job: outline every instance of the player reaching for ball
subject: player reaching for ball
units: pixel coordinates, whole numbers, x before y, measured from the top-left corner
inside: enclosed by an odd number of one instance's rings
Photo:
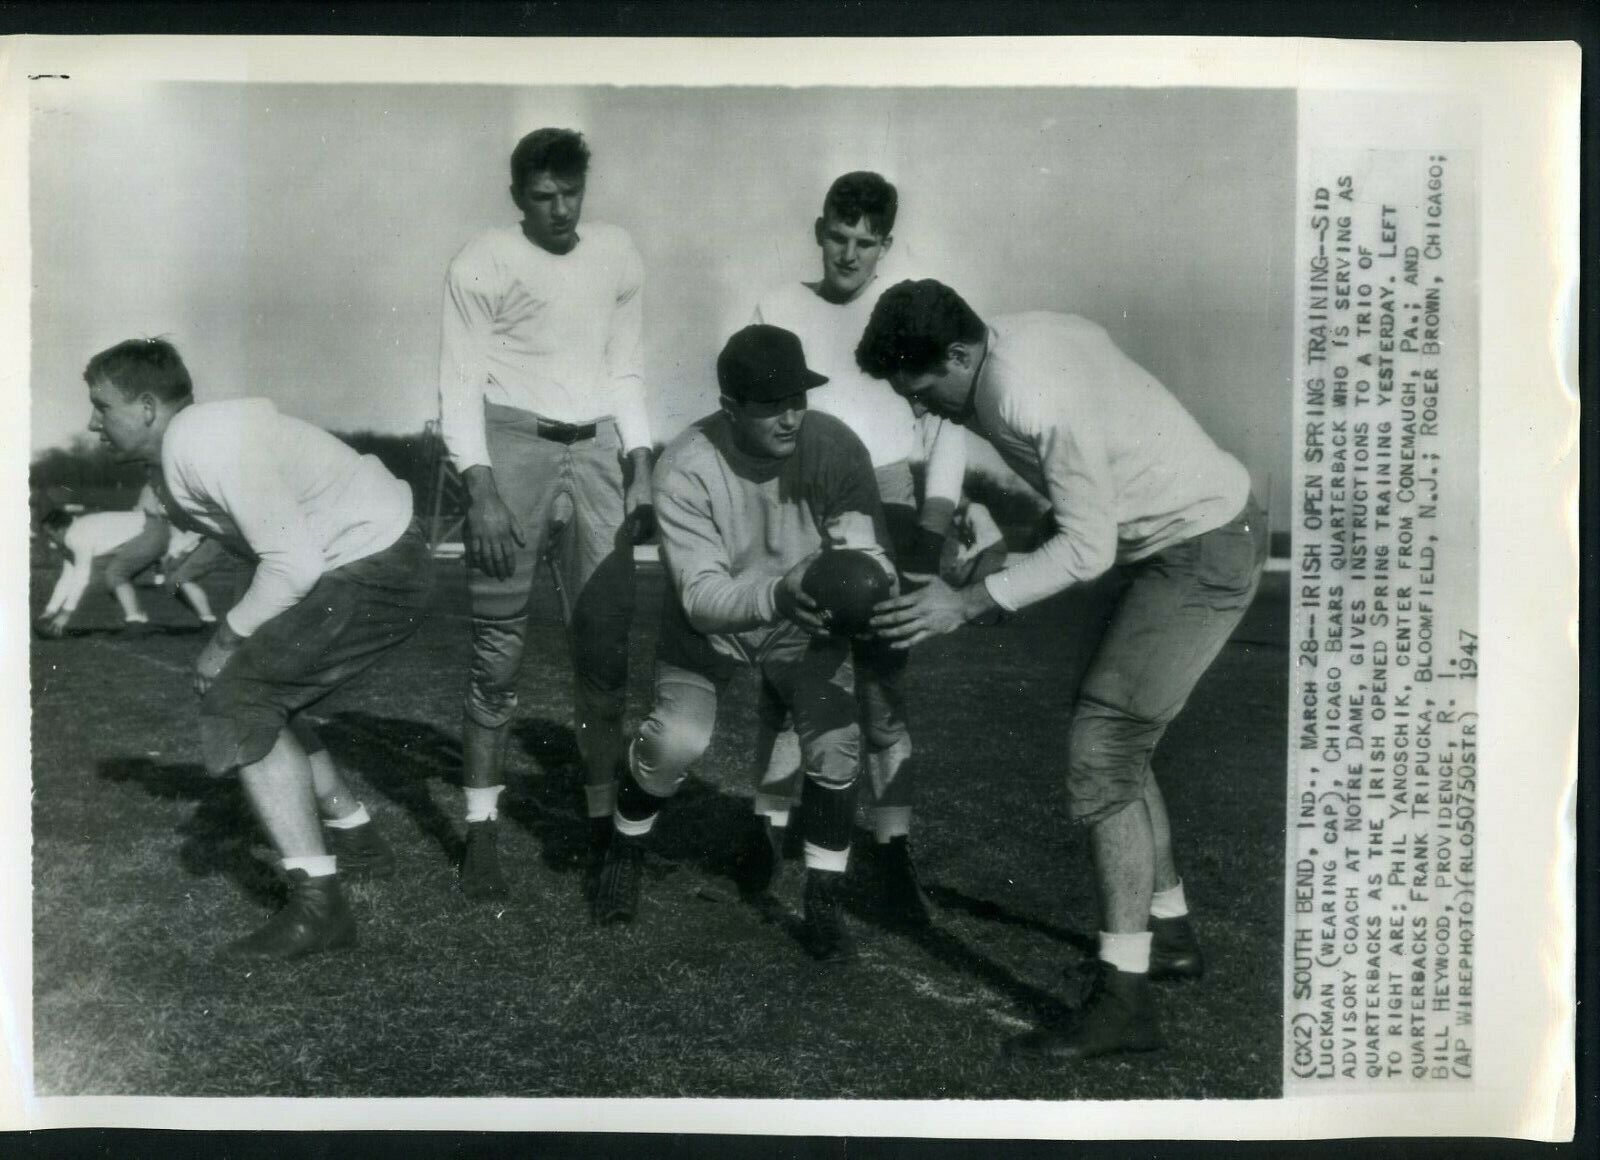
[[[824,546],[858,549],[874,555],[887,583],[890,573],[882,511],[868,454],[858,438],[832,416],[807,411],[807,391],[827,380],[807,368],[798,338],[779,327],[752,324],[730,337],[716,363],[722,410],[692,425],[667,447],[655,472],[654,489],[663,558],[672,593],[663,606],[654,685],[654,707],[635,734],[614,817],[615,828],[592,901],[597,922],[631,921],[638,906],[644,847],[659,812],[711,741],[719,689],[741,664],[755,668],[770,698],[793,716],[806,772],[799,806],[805,840],[804,939],[809,951],[822,960],[847,958],[852,952],[839,901],[854,821],[860,735],[848,639],[831,633],[803,584],[807,570]]]
[[[887,381],[915,407],[970,426],[990,441],[1011,467],[1052,504],[1055,533],[1036,551],[960,592],[933,576],[920,577],[921,586],[881,604],[872,626],[902,649],[1001,610],[1015,611],[1116,567],[1120,597],[1078,691],[1067,750],[1067,781],[1072,817],[1089,828],[1103,921],[1093,987],[1076,1021],[1031,1031],[1006,1045],[1011,1055],[1070,1060],[1161,1045],[1147,979],[1200,975],[1203,965],[1173,857],[1168,814],[1150,765],[1158,742],[1251,604],[1266,557],[1266,528],[1243,465],[1217,446],[1162,384],[1122,354],[1100,327],[1076,316],[1039,312],[981,320],[954,291],[935,281],[899,283],[881,296],[857,351],[862,369]]]
[[[918,417],[887,385],[860,372],[853,354],[882,286],[877,277],[878,264],[891,249],[899,202],[896,188],[878,173],[858,170],[835,179],[811,230],[820,252],[820,279],[785,282],[761,296],[752,321],[783,327],[799,337],[808,365],[830,380],[807,395],[809,410],[836,417],[857,435],[869,453],[897,566],[921,572],[934,570],[961,494],[965,461],[965,432],[935,416]],[[864,637],[853,640],[856,686],[872,800],[872,825],[886,916],[904,925],[925,926],[930,917],[910,852],[915,764],[903,689],[907,656]],[[757,746],[756,824],[742,838],[738,857],[741,890],[752,897],[767,890],[779,863],[800,779],[799,748],[781,710],[768,699],[760,707],[762,730]],[[926,447],[925,497],[919,513],[911,462],[920,447]]]
[[[349,853],[378,871],[387,851],[302,712],[345,684],[416,631],[431,588],[431,556],[412,514],[411,490],[372,456],[362,456],[328,433],[280,413],[261,397],[196,404],[188,371],[171,343],[131,339],[94,356],[84,373],[93,410],[90,425],[119,459],[146,464],[164,509],[174,522],[204,533],[256,565],[249,586],[197,656],[193,684],[199,696],[201,746],[207,770],[217,776],[236,773],[291,882],[290,900],[261,929],[222,948],[226,956],[254,959],[292,958],[353,944],[355,924],[339,885],[339,858]]]

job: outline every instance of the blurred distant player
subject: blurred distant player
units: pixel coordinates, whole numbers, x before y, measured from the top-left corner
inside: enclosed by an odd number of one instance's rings
[[[138,630],[149,626],[149,618],[141,606],[131,581],[142,572],[157,565],[168,547],[171,530],[152,488],[145,486],[132,510],[71,515],[59,510],[49,513],[42,522],[45,535],[67,555],[60,578],[40,619],[39,632],[50,637],[62,637],[89,584],[96,560],[102,563],[104,584],[121,606],[125,629]],[[177,580],[172,591],[181,592],[203,624],[215,623],[206,592],[186,576]]]
[[[1071,815],[1090,831],[1103,927],[1090,997],[1073,1024],[1038,1029],[1007,1043],[1009,1054],[1067,1061],[1161,1046],[1148,978],[1198,976],[1204,967],[1173,856],[1168,814],[1150,762],[1158,743],[1251,604],[1266,557],[1266,527],[1243,464],[1218,447],[1171,393],[1123,354],[1100,327],[1075,316],[1041,312],[1000,317],[986,323],[949,287],[927,281],[899,283],[883,294],[859,346],[859,363],[921,409],[973,426],[1053,508],[1055,533],[1037,550],[960,592],[936,579],[881,604],[872,626],[896,647],[906,647],[1002,609],[1014,612],[1117,567],[1118,603],[1079,687],[1065,752]]]
[[[821,278],[811,282],[791,281],[771,290],[758,302],[753,321],[782,327],[799,336],[808,366],[829,380],[806,394],[808,409],[840,419],[867,446],[898,566],[906,571],[933,572],[962,489],[965,432],[934,415],[920,421],[888,385],[861,372],[853,355],[881,289],[876,268],[892,246],[898,203],[897,189],[877,173],[862,171],[843,174],[830,186],[812,232],[820,250]],[[907,655],[863,639],[854,643],[856,683],[874,803],[872,817],[891,917],[914,926],[930,919],[910,853],[914,764],[901,683]],[[764,891],[776,868],[799,779],[798,749],[792,729],[780,728],[782,715],[769,699],[762,702],[763,737],[757,747],[758,768],[764,770],[754,809],[765,820],[766,834],[749,834],[740,847],[741,887],[749,894]],[[928,449],[921,522],[910,461],[925,439]]]
[[[216,541],[173,524],[162,558],[153,577],[153,583],[168,593],[183,593],[190,601],[203,623],[211,623],[215,620],[205,591],[197,581],[216,571],[226,559],[226,552]]]
[[[622,723],[635,586],[632,544],[649,536],[651,439],[644,395],[641,347],[643,268],[630,236],[615,225],[581,220],[590,151],[578,132],[546,127],[523,137],[511,154],[511,198],[524,217],[519,224],[494,228],[469,243],[449,264],[443,310],[440,385],[442,435],[469,494],[466,543],[472,620],[472,660],[463,721],[463,775],[467,836],[459,884],[470,899],[499,899],[509,893],[496,854],[495,829],[509,727],[516,711],[534,571],[548,557],[556,583],[573,659],[576,744],[585,764],[591,871],[607,841],[623,749]]]
[[[800,581],[824,543],[870,551],[890,575],[881,509],[868,453],[847,427],[829,415],[807,412],[807,392],[827,380],[807,368],[798,339],[780,328],[752,324],[730,337],[716,363],[722,410],[690,427],[664,450],[654,481],[663,559],[672,591],[663,605],[651,714],[640,724],[629,753],[629,772],[619,792],[612,837],[594,895],[594,917],[600,924],[632,920],[638,905],[644,845],[659,812],[711,741],[719,690],[740,665],[757,669],[767,696],[794,718],[806,771],[800,807],[805,844],[805,943],[818,959],[846,959],[851,951],[838,896],[852,842],[860,746],[848,641],[831,634]]]
[[[194,663],[203,756],[209,773],[221,776],[235,771],[292,884],[289,902],[263,928],[224,947],[224,953],[246,958],[290,958],[354,944],[356,927],[338,883],[338,858],[347,855],[375,869],[392,858],[303,714],[414,633],[429,599],[430,553],[412,514],[411,490],[372,456],[362,456],[318,427],[278,413],[266,398],[194,403],[190,377],[177,351],[164,340],[129,340],[94,356],[84,372],[93,409],[90,425],[119,457],[156,469],[159,498],[173,520],[216,539],[256,565],[249,584]],[[318,813],[330,821],[326,840]]]

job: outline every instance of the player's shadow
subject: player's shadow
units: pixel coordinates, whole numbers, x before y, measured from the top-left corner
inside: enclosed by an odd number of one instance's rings
[[[213,778],[197,763],[158,763],[144,756],[102,759],[96,769],[100,779],[117,784],[135,783],[152,796],[161,800],[194,802],[194,809],[176,829],[182,837],[177,859],[186,873],[198,877],[224,876],[250,896],[268,905],[281,900],[284,885],[272,867],[254,852],[263,839],[242,788],[236,778]]]
[[[434,726],[412,720],[384,717],[350,710],[316,721],[315,728],[341,770],[356,776],[408,814],[421,833],[436,844],[452,863],[459,861],[464,843],[450,814],[435,803],[429,784],[436,778],[452,785],[460,785],[461,753],[459,736],[451,735]]]
[[[180,637],[200,635],[206,627],[199,624],[181,625],[153,624],[132,629],[119,625],[68,627],[61,638],[37,637],[38,641],[48,644],[57,639],[94,639],[117,640],[133,642],[154,637]]]
[[[318,731],[338,763],[407,812],[424,835],[434,841],[453,863],[459,863],[464,847],[461,818],[436,804],[430,785],[435,779],[452,786],[461,786],[462,755],[460,738],[431,725],[359,712],[342,712],[317,723]],[[562,872],[582,867],[588,844],[583,768],[571,727],[542,718],[523,718],[512,725],[511,740],[523,759],[512,755],[507,763],[506,787],[498,806],[502,822],[527,830],[540,844],[544,863]]]
[[[1030,915],[1016,913],[991,900],[973,896],[953,888],[935,883],[924,883],[924,893],[941,911],[962,913],[971,917],[995,924],[1016,927],[1038,933],[1071,947],[1085,954],[1094,954],[1097,950],[1097,938],[1089,933],[1061,925]]]

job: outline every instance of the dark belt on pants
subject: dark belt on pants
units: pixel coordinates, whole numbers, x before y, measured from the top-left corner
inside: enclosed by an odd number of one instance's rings
[[[542,419],[538,420],[537,432],[539,437],[563,444],[570,444],[591,439],[596,435],[597,423],[592,422],[585,424],[568,424]]]

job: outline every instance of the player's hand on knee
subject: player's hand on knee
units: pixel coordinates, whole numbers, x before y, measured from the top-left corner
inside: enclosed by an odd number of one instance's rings
[[[49,639],[59,639],[65,636],[71,613],[59,612],[47,617],[41,617],[36,623],[36,628],[39,635]]]
[[[831,630],[827,615],[803,588],[803,579],[807,569],[820,553],[812,553],[789,570],[780,581],[775,593],[775,604],[778,614],[812,635],[827,635]]]
[[[524,534],[517,520],[490,483],[489,488],[474,492],[468,515],[468,550],[474,565],[494,578],[503,580],[511,577],[515,571],[518,549],[526,544]]]

